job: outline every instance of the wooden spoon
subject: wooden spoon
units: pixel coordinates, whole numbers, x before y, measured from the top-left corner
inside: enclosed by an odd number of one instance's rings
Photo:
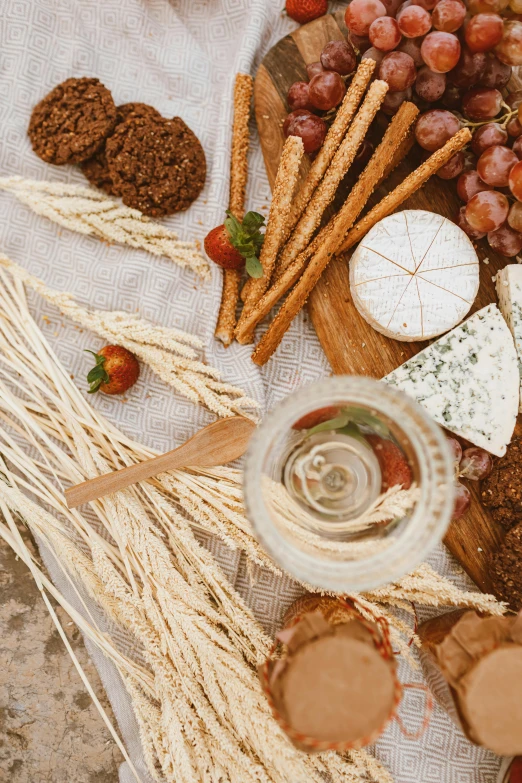
[[[145,480],[166,471],[186,467],[209,467],[228,463],[243,455],[255,428],[255,423],[245,418],[237,416],[219,420],[205,427],[178,448],[161,455],[107,474],[102,475],[74,486],[65,491],[65,497],[68,508],[75,508],[85,503],[125,488],[132,484]]]

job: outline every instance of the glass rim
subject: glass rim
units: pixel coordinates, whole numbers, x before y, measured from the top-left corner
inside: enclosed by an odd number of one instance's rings
[[[362,376],[333,376],[302,387],[278,403],[263,419],[251,440],[246,454],[243,482],[246,513],[259,540],[277,565],[299,580],[321,589],[343,592],[367,591],[389,583],[414,570],[442,539],[450,522],[454,499],[453,482],[453,460],[442,429],[417,402],[402,392],[378,380]],[[297,420],[310,411],[311,398],[322,398],[325,406],[339,402],[354,402],[370,407],[397,422],[419,459],[421,496],[401,534],[397,535],[385,549],[359,559],[341,561],[322,556],[319,552],[312,554],[293,545],[281,532],[271,519],[270,512],[264,500],[261,483],[264,461],[274,440]],[[438,468],[446,480],[437,487],[437,492],[429,491],[430,458],[424,444],[411,420],[412,415],[419,419],[440,452]],[[431,524],[426,524],[425,519],[430,513],[434,514]],[[402,421],[400,415],[407,411],[409,415]],[[316,409],[322,406],[319,399]],[[375,399],[376,392],[381,399]]]

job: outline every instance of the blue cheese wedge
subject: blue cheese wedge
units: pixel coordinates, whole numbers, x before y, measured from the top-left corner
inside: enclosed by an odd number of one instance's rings
[[[496,282],[497,293],[499,302],[499,307],[513,336],[517,353],[519,372],[521,380],[519,408],[522,412],[522,266],[517,264],[510,264],[497,273]]]
[[[520,381],[515,347],[513,338],[497,306],[493,304],[480,310],[460,325],[419,353],[387,376],[382,380],[400,389],[420,403],[440,425],[497,456],[503,456],[514,430],[519,405],[519,389]]]

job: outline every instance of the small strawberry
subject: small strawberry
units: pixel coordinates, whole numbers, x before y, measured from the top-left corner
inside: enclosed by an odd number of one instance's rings
[[[124,393],[138,381],[140,370],[139,363],[134,355],[124,348],[114,345],[106,345],[97,354],[91,351],[87,351],[95,357],[96,363],[95,367],[91,369],[87,376],[87,380],[90,385],[89,394],[99,391],[111,395]]]
[[[327,13],[328,7],[327,0],[286,0],[286,12],[292,19],[301,24],[305,24]]]
[[[327,406],[306,414],[292,425],[292,429],[296,430],[309,429],[336,418],[340,412],[340,408],[337,406]]]
[[[409,489],[412,482],[412,470],[403,453],[396,444],[391,441],[376,435],[365,435],[366,439],[370,444],[380,465],[382,478],[382,491],[384,492],[393,486],[400,485],[405,489]]]
[[[259,231],[264,223],[264,217],[258,213],[250,211],[245,215],[241,223],[230,211],[226,211],[227,217],[223,224],[211,230],[204,240],[205,251],[211,260],[224,269],[240,269],[246,264],[247,273],[252,277],[257,278],[262,277],[263,270],[258,258],[265,236]]]

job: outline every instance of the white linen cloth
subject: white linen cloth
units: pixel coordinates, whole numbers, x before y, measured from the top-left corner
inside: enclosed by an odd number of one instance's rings
[[[0,174],[86,184],[78,167],[45,165],[32,151],[26,132],[33,105],[57,84],[71,76],[97,76],[112,92],[117,105],[134,100],[151,104],[167,117],[180,115],[198,135],[207,155],[208,175],[204,192],[188,211],[163,221],[184,239],[203,239],[208,229],[222,222],[227,204],[233,81],[237,71],[254,73],[266,51],[297,25],[283,14],[283,0],[1,0],[0,11]],[[221,271],[213,267],[212,280],[204,285],[189,271],[181,270],[170,261],[67,231],[36,215],[7,192],[0,194],[0,250],[58,290],[73,292],[78,301],[100,309],[136,311],[156,323],[177,326],[198,335],[205,341],[207,362],[221,368],[226,379],[242,387],[266,409],[299,386],[331,372],[305,313],[296,319],[273,360],[261,372],[249,361],[250,348],[236,345],[226,350],[212,338],[221,288]],[[398,783],[493,783],[500,762],[492,755],[472,746],[437,706],[422,741],[407,741],[394,722],[376,746],[375,754],[391,771]],[[158,449],[167,451],[214,417],[179,396],[144,368],[126,403],[100,394],[88,400],[125,432]],[[206,541],[266,628],[273,633],[285,608],[300,591],[293,584],[262,572],[254,585],[249,584],[243,560],[209,537]],[[37,297],[30,296],[34,314],[59,357],[84,391],[89,362],[82,349],[102,347],[96,335],[80,331]],[[130,704],[116,672],[98,652],[89,647],[115,710],[125,744],[144,781],[148,780]],[[255,128],[253,123],[247,206],[265,212],[271,195]],[[416,729],[423,711],[423,697],[414,691],[403,707],[406,725]],[[430,559],[440,571],[465,581],[442,547]],[[74,598],[48,552],[42,553],[56,583],[73,603]],[[132,776],[125,763],[120,770],[120,783],[130,783]],[[402,667],[404,681],[423,678]],[[331,11],[345,3],[330,3]]]

